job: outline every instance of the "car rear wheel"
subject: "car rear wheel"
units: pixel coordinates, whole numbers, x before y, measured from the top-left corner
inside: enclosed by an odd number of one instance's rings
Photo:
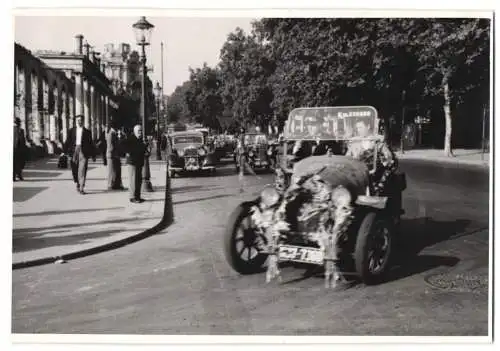
[[[362,221],[358,233],[354,255],[356,271],[363,282],[368,285],[378,284],[383,279],[389,268],[390,258],[392,250],[393,242],[391,227],[390,222],[379,216],[374,212],[368,212]]]
[[[233,212],[230,217],[227,225],[224,240],[224,250],[226,259],[230,266],[236,271],[241,274],[252,274],[262,272],[268,255],[262,254],[258,247],[257,234],[253,225],[250,211],[251,205],[245,203],[239,205]],[[265,237],[260,236],[261,237],[265,245]]]

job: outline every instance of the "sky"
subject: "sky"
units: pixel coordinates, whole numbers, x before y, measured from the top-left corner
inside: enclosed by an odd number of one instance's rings
[[[169,94],[179,85],[189,79],[189,68],[201,67],[205,61],[210,66],[214,66],[218,63],[220,51],[229,33],[240,27],[246,32],[250,31],[252,18],[210,18],[150,17],[146,19],[155,26],[152,34],[151,45],[146,49],[147,65],[152,65],[155,71],[149,73],[152,80],[161,82],[161,42],[164,42],[164,58],[163,62],[164,90],[165,94]],[[56,50],[70,52],[74,52],[74,36],[80,34],[94,47],[96,51],[103,52],[104,44],[112,42],[116,46],[120,43],[130,43],[132,51],[140,49],[135,45],[134,33],[132,26],[140,17],[104,17],[94,16],[90,17],[46,16],[15,16],[14,21],[14,33],[15,41],[30,50]]]

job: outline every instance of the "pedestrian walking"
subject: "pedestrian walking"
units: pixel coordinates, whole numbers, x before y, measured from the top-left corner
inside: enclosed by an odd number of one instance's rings
[[[16,177],[20,180],[24,180],[22,175],[22,171],[25,165],[26,160],[27,156],[27,152],[26,141],[24,131],[21,127],[21,121],[19,118],[15,118],[14,122],[14,126],[13,151],[13,181],[16,181]]]
[[[121,152],[121,148],[117,128],[116,130],[115,122],[112,120],[106,134],[106,152],[108,171],[108,190],[122,190],[126,189],[123,187],[121,173],[121,160],[120,156]]]
[[[76,127],[73,127],[70,131],[64,149],[66,154],[71,155],[71,166],[73,179],[76,184],[77,191],[81,194],[85,194],[84,190],[88,165],[88,161],[91,156],[95,163],[96,154],[90,130],[89,130],[83,126],[83,115],[76,115]]]
[[[143,131],[141,125],[137,125],[134,127],[133,134],[126,140],[126,151],[127,163],[129,166],[129,177],[130,181],[129,190],[129,194],[130,202],[135,203],[143,203],[145,200],[141,198],[142,172],[145,156],[149,155],[147,144],[143,141],[142,136]]]

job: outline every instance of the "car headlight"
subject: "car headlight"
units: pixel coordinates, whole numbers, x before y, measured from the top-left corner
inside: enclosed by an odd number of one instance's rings
[[[267,151],[267,155],[271,156],[272,154],[272,149],[268,149]]]
[[[206,153],[205,149],[201,148],[197,150],[199,151],[198,152],[199,156],[205,156],[206,154]]]
[[[335,206],[339,207],[340,206],[348,206],[350,203],[352,198],[350,193],[349,190],[342,186],[337,186],[333,191],[331,197],[333,202]]]
[[[184,150],[178,150],[178,155],[181,157],[185,156],[184,155]]]
[[[249,151],[249,156],[252,157],[254,156],[254,153],[251,151]]]
[[[266,207],[268,208],[278,203],[280,196],[279,194],[274,187],[270,186],[266,186],[263,190],[260,195],[262,204]]]

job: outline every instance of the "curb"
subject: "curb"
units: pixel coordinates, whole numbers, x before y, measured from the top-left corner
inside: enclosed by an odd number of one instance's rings
[[[168,223],[162,219],[158,224],[141,232],[122,239],[83,250],[79,250],[59,256],[46,257],[42,258],[13,263],[11,268],[14,270],[49,264],[54,263],[59,260],[69,261],[87,256],[112,250],[134,243],[154,235],[165,229],[175,222]]]
[[[479,167],[485,169],[490,168],[490,161],[472,161],[462,160],[455,158],[445,159],[447,158],[430,158],[422,157],[408,156],[397,154],[398,159],[403,161],[419,161],[433,163],[442,163],[451,164],[457,166],[466,166]]]

